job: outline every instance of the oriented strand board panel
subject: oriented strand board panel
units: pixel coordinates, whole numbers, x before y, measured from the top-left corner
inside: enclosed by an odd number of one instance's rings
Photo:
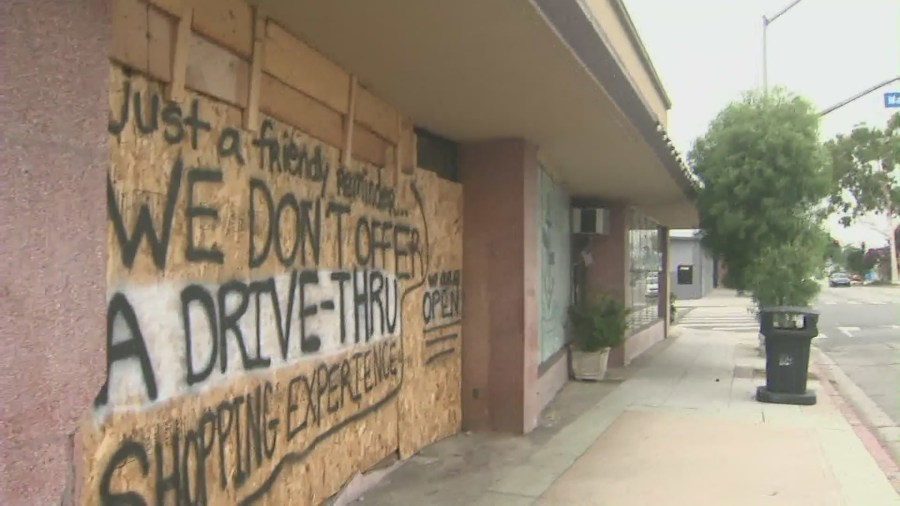
[[[429,444],[459,432],[461,425],[461,373],[462,247],[463,234],[462,211],[462,185],[441,179],[432,172],[416,170],[416,196],[423,210],[425,238],[429,252],[425,268],[428,273],[425,280],[404,303],[404,314],[415,315],[405,323],[405,352],[408,362],[400,398],[400,458],[407,458]]]
[[[348,167],[339,166],[339,146],[311,136],[296,126],[263,113],[254,132],[243,130],[241,108],[189,90],[182,102],[164,101],[162,83],[114,65],[110,74],[108,276],[107,378],[81,431],[86,504],[321,504],[351,477],[403,448],[404,452],[449,434],[459,423],[459,351],[450,338],[430,349],[422,301],[447,300],[447,306],[427,304],[442,317],[460,307],[451,290],[458,282],[461,255],[460,188],[421,170],[395,181],[379,166],[353,159]],[[273,88],[262,88],[261,103]]]

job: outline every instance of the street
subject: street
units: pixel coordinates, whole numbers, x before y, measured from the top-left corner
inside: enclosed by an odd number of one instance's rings
[[[896,424],[900,426],[900,289],[874,286],[853,286],[837,288],[824,287],[819,297],[817,307],[821,312],[819,325],[820,335],[813,343],[829,356]]]

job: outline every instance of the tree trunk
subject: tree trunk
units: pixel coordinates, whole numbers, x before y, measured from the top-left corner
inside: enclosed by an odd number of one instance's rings
[[[888,215],[889,235],[888,239],[889,243],[889,254],[890,276],[890,284],[896,284],[900,283],[900,279],[898,277],[897,247],[895,234],[894,215],[893,209],[888,209]]]

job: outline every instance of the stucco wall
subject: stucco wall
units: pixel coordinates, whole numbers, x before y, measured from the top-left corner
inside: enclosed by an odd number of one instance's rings
[[[665,128],[667,124],[667,115],[668,109],[664,98],[658,91],[653,72],[644,61],[641,54],[641,48],[634,43],[629,35],[632,28],[623,22],[613,4],[620,0],[580,0],[589,9],[596,25],[603,37],[609,41],[623,68],[650,110]]]
[[[79,504],[80,448],[74,434],[103,379],[106,211],[104,178],[110,157],[106,146],[108,51],[111,36],[107,0],[68,2],[44,0],[7,0],[0,7],[0,36],[3,40],[0,77],[0,114],[2,118],[0,153],[0,293],[0,463],[0,505]]]
[[[669,268],[669,277],[672,289],[677,298],[684,300],[697,299],[705,296],[713,290],[715,265],[712,259],[702,247],[699,240],[691,238],[675,238],[670,244],[671,261]],[[693,279],[691,284],[678,284],[677,271],[679,265],[693,265]]]
[[[535,147],[520,139],[506,139],[465,144],[461,147],[460,162],[464,192],[464,219],[467,223],[463,259],[465,304],[463,324],[463,401],[464,426],[468,429],[526,433],[536,425],[538,414],[536,388],[539,353],[538,328],[538,223],[538,168]]]

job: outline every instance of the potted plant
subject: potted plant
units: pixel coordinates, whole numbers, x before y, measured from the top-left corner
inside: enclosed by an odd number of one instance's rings
[[[676,296],[674,292],[670,292],[670,323],[674,323],[676,319],[676,305],[675,307]]]
[[[610,296],[602,295],[580,306],[573,306],[570,311],[570,319],[574,336],[573,342],[570,347],[574,379],[599,381],[605,377],[610,349],[624,343],[629,311],[622,302]]]

